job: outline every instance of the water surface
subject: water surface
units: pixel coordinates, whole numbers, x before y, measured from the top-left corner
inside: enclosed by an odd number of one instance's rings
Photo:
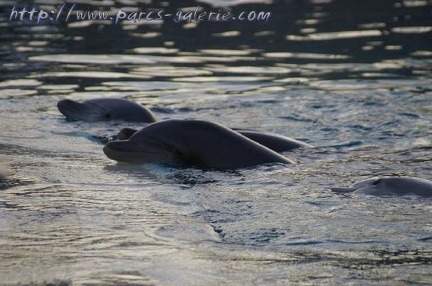
[[[77,9],[127,11],[151,9],[169,11],[201,9],[230,9],[234,12],[249,11],[270,11],[272,17],[266,22],[175,22],[170,19],[148,22],[123,21],[117,26],[111,21],[60,21],[35,25],[34,21],[8,21],[12,7],[60,8],[63,1],[42,1],[1,2],[0,93],[0,161],[7,178],[0,183],[0,276],[2,285],[283,285],[289,284],[364,285],[422,285],[432,282],[432,209],[430,199],[412,196],[398,197],[378,197],[334,194],[328,188],[335,186],[347,186],[359,180],[381,175],[407,175],[432,180],[432,83],[431,79],[432,5],[427,1],[253,1],[190,1],[179,4],[156,1],[78,1]],[[134,100],[152,109],[159,118],[196,118],[214,121],[230,127],[254,129],[277,133],[304,141],[318,147],[283,154],[299,162],[292,166],[270,165],[224,172],[156,165],[135,166],[115,163],[104,156],[101,143],[124,127],[140,128],[140,124],[67,122],[55,107],[61,98],[83,100],[97,97],[122,97]]]

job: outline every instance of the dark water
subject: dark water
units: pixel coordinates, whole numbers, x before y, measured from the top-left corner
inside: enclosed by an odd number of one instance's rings
[[[0,183],[0,284],[5,285],[335,285],[426,285],[432,283],[432,207],[430,199],[412,196],[398,197],[378,197],[333,194],[328,187],[349,185],[361,179],[384,175],[408,175],[432,180],[432,43],[432,2],[423,0],[407,1],[181,1],[78,1],[67,22],[65,12],[55,21],[46,20],[10,19],[12,8],[59,10],[63,1],[1,1],[0,6],[0,163],[7,178]],[[269,131],[299,139],[319,147],[285,154],[299,163],[294,166],[266,166],[229,172],[215,172],[154,165],[133,166],[119,165],[105,157],[97,137],[109,137],[124,127],[141,127],[133,124],[67,122],[56,109],[56,102],[63,98],[83,100],[97,97],[125,97],[150,107],[159,118],[197,118],[215,121],[228,126]],[[242,12],[270,12],[268,21],[174,21],[177,11],[194,11],[198,5],[201,11],[220,13],[230,10],[236,17]],[[160,20],[135,22],[125,19],[115,26],[115,18],[120,8],[130,14],[134,11],[162,11],[173,16]],[[75,11],[110,11],[113,20],[77,21]],[[67,2],[64,9],[71,9],[73,2]]]

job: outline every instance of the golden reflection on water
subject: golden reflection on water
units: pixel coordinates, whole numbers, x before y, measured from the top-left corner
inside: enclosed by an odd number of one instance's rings
[[[365,37],[378,37],[382,36],[382,32],[378,30],[362,30],[360,31],[346,31],[326,33],[319,33],[309,34],[305,36],[288,35],[285,39],[292,41],[322,41],[342,39],[362,38]]]

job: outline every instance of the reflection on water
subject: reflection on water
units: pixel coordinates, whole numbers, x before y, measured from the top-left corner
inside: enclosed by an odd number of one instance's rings
[[[115,26],[114,20],[47,21],[38,26],[30,19],[8,21],[12,7],[22,8],[59,9],[64,2],[59,0],[0,2],[0,131],[0,277],[4,285],[107,285],[332,284],[426,284],[431,282],[431,246],[432,228],[430,199],[415,197],[374,197],[332,194],[327,188],[346,185],[370,177],[384,175],[416,176],[431,180],[432,112],[431,64],[432,22],[430,1],[417,0],[349,1],[264,1],[244,0],[158,1],[76,1],[76,11],[108,11],[114,15],[120,11],[162,11],[170,13],[194,11],[198,5],[202,11],[271,12],[268,21],[229,21],[175,22],[171,16],[161,20],[136,22],[124,20]],[[155,165],[132,166],[114,163],[103,155],[101,142],[125,127],[140,128],[140,124],[67,122],[56,109],[56,102],[63,98],[84,100],[97,97],[126,97],[150,107],[159,118],[197,118],[215,121],[231,127],[257,129],[293,137],[319,147],[285,154],[300,163],[294,166],[265,166],[228,172],[215,172]]]

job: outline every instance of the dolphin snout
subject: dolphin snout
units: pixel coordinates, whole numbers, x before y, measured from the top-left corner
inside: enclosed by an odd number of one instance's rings
[[[138,162],[137,158],[136,153],[140,151],[134,146],[135,145],[127,141],[112,141],[107,144],[103,149],[103,151],[107,157],[113,160],[121,162]]]
[[[103,149],[103,151],[107,157],[113,160],[121,162],[138,163],[167,163],[175,161],[175,156],[168,152],[166,152],[155,146],[149,145],[144,145],[134,141],[124,140],[126,141],[112,141],[107,144]]]

